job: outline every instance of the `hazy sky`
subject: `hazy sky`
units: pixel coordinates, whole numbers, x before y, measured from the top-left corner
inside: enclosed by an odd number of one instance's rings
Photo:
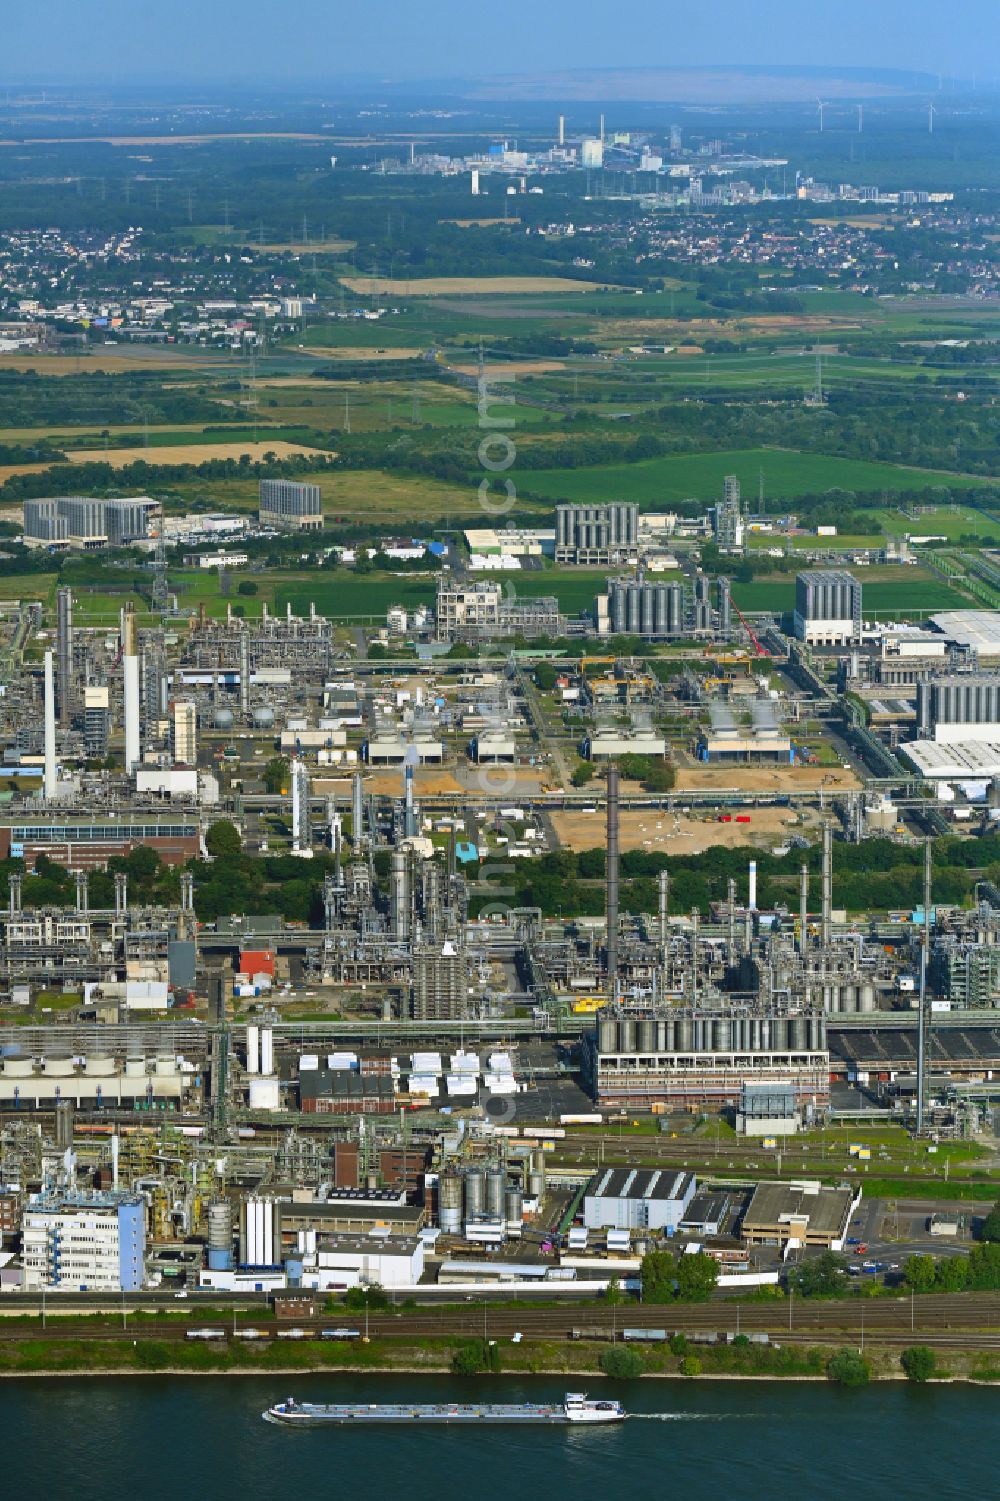
[[[251,78],[289,81],[362,75],[404,78],[483,75],[583,67],[724,63],[860,65],[984,75],[1000,74],[1000,4],[995,0],[729,0],[634,0],[622,7],[592,0],[359,0],[93,0],[9,0],[3,9],[0,83],[46,78],[100,83],[153,80]]]

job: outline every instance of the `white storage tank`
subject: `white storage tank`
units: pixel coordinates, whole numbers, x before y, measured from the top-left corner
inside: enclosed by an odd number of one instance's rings
[[[277,1078],[266,1076],[257,1076],[250,1079],[249,1096],[249,1104],[251,1109],[270,1111],[276,1111],[280,1109],[280,1084]]]

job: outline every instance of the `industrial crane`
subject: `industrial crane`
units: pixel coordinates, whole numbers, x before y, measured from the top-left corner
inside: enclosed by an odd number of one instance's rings
[[[746,618],[735,603],[731,600],[732,606],[753,646],[757,657],[770,657],[771,654],[762,644]]]

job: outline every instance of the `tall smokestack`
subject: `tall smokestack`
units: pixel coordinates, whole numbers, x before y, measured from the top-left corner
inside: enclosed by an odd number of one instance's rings
[[[137,650],[137,631],[134,611],[131,605],[126,605],[122,615],[122,636],[124,695],[125,770],[128,775],[133,772],[141,761],[140,724],[139,662]]]
[[[72,592],[67,586],[57,590],[57,642],[59,723],[64,728],[68,728],[70,724],[72,701],[73,623],[73,601]]]
[[[926,838],[924,846],[923,927],[921,940],[918,1029],[917,1106],[917,1133],[921,1132],[924,1126],[926,1099],[927,1007],[927,975],[930,953],[930,920],[932,888],[931,840]]]
[[[361,774],[356,772],[352,785],[352,841],[355,851],[359,848],[363,835],[363,786]]]
[[[413,767],[412,763],[408,763],[405,768],[405,790],[404,831],[406,837],[411,838],[416,835],[416,826],[414,806],[414,786]]]
[[[48,800],[56,798],[56,749],[53,653],[50,649],[44,655],[44,797]]]
[[[831,942],[832,926],[832,827],[828,822],[823,825],[822,844],[821,926],[821,943],[825,950]]]
[[[619,890],[619,774],[617,765],[609,765],[607,773],[607,878],[606,913],[607,985],[609,998],[615,1001],[617,994],[618,960]]]
[[[748,882],[748,906],[750,911],[757,911],[757,865],[755,860],[749,861]]]
[[[800,912],[799,953],[803,958],[807,952],[808,940],[808,908],[809,874],[808,867],[804,862],[800,869]]]
[[[565,116],[560,113],[559,120],[559,124],[558,143],[561,148],[565,145]]]

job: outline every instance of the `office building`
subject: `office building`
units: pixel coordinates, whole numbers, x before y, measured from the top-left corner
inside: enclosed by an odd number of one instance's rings
[[[862,586],[849,572],[837,570],[814,570],[801,573],[796,578],[796,599],[793,624],[795,637],[809,644],[833,646],[844,645],[860,640],[862,631]]]
[[[142,1197],[116,1192],[86,1194],[54,1189],[28,1198],[22,1221],[24,1280],[25,1291],[137,1291],[144,1285],[145,1229],[145,1206]]]
[[[260,480],[259,499],[259,518],[262,524],[285,530],[322,530],[323,522],[320,487],[315,484],[300,483],[282,479]]]
[[[27,542],[51,543],[61,542],[74,549],[93,550],[107,546],[120,547],[147,538],[150,533],[150,519],[160,511],[159,502],[146,498],[100,499],[69,496],[55,498],[29,499],[24,502],[24,535]]]

